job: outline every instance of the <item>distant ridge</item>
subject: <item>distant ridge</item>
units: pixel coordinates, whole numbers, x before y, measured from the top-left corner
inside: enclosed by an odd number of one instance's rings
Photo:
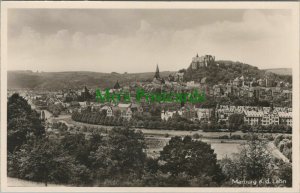
[[[266,71],[274,73],[280,75],[292,75],[292,68],[274,68],[272,69],[265,69]]]
[[[89,88],[112,88],[118,80],[121,86],[127,86],[139,82],[151,82],[155,74],[154,69],[153,72],[135,73],[119,73],[115,72],[107,73],[84,71],[49,72],[16,71],[8,71],[8,89],[20,89],[24,88],[31,89],[53,90],[62,89],[82,89],[85,85]],[[268,69],[259,69],[256,67],[248,64],[226,60],[217,60],[207,66],[200,66],[199,68],[193,69],[190,64],[187,69],[180,69],[179,72],[184,72],[183,78],[184,82],[191,81],[201,82],[202,80],[207,84],[211,86],[218,84],[226,84],[234,79],[242,76],[248,79],[264,79],[266,75],[271,79],[275,81],[283,80],[292,83],[292,70],[288,68]],[[159,73],[161,78],[167,79],[170,74],[177,73],[172,71],[164,71]]]
[[[78,71],[56,72],[43,72],[21,71],[8,71],[8,89],[21,89],[25,88],[30,89],[44,89],[49,90],[66,89],[73,88],[75,89],[84,88],[85,85],[89,88],[112,88],[118,80],[121,86],[128,86],[130,83],[138,81],[152,81],[154,76],[154,72],[134,73],[122,73],[124,74],[114,72],[108,73],[95,72],[85,71]],[[164,71],[159,73],[162,78],[167,78],[169,74],[176,73],[171,71]]]

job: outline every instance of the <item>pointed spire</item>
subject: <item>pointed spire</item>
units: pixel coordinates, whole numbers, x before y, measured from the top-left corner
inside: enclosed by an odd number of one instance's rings
[[[198,52],[196,56],[197,57],[199,57]]]
[[[160,78],[159,72],[159,68],[157,63],[156,71],[154,77],[154,78],[158,78],[156,79]]]
[[[118,82],[118,79],[114,86],[114,89],[120,89],[121,88]]]

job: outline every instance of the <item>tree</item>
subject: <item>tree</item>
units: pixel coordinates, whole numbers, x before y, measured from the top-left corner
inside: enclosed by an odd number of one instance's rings
[[[22,145],[28,141],[33,138],[41,138],[45,135],[45,130],[39,117],[39,114],[35,110],[31,110],[30,106],[25,99],[21,97],[17,94],[13,94],[8,100],[7,113],[7,147],[8,151],[12,153],[14,151],[19,149]]]
[[[241,114],[233,114],[229,116],[229,129],[232,131],[234,131],[238,129],[244,122],[244,116]]]
[[[286,180],[286,184],[283,184],[288,187],[292,187],[292,165],[289,163],[281,163],[283,164],[279,165],[278,175],[278,179],[285,180]]]
[[[178,176],[184,173],[192,177],[201,178],[205,176],[210,177],[212,182],[216,183],[220,183],[222,180],[222,176],[220,168],[217,162],[216,155],[210,145],[204,142],[200,141],[192,140],[192,138],[188,136],[182,138],[177,136],[171,138],[168,145],[164,147],[160,154],[159,160],[162,162],[161,169],[164,173],[168,173],[172,176]]]
[[[265,179],[270,178],[272,170],[271,167],[273,165],[271,157],[267,149],[266,144],[267,146],[267,141],[261,140],[255,135],[250,135],[250,136],[246,144],[243,145],[240,152],[235,155],[234,158],[226,158],[221,161],[222,169],[223,173],[227,176],[227,179],[235,179],[254,180],[258,181],[265,178]]]
[[[16,152],[14,156],[16,157],[17,163],[18,175],[17,177],[33,181],[44,182],[47,187],[48,182],[61,183],[68,183],[71,181],[73,169],[75,168],[75,160],[60,148],[58,144],[47,140],[39,140],[32,143],[23,145],[20,151]]]
[[[142,176],[146,155],[144,152],[145,145],[143,133],[139,132],[135,132],[134,130],[126,128],[114,128],[108,133],[108,137],[103,141],[103,145],[100,146],[95,152],[91,152],[90,158],[92,163],[93,168],[97,169],[96,177],[103,183],[105,179],[120,179],[127,180],[129,176],[138,178]]]

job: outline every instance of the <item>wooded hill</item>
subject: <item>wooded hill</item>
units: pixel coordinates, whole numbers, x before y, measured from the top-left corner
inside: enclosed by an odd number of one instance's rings
[[[185,71],[184,80],[189,81],[195,81],[199,82],[206,77],[206,82],[211,85],[214,85],[220,83],[225,83],[229,82],[237,77],[243,76],[247,79],[251,79],[255,78],[256,80],[265,78],[266,76],[270,79],[277,81],[286,81],[292,83],[292,76],[286,75],[279,75],[265,70],[261,70],[256,67],[244,63],[231,61],[219,60],[212,64],[207,67],[201,67],[198,69],[192,69],[190,65],[186,70],[181,70],[182,72]]]
[[[118,79],[121,86],[127,86],[132,83],[137,82],[152,82],[155,72],[135,73],[124,73],[122,74],[114,72],[110,73],[93,72],[83,71],[55,72],[43,72],[21,71],[8,71],[8,89],[41,89],[50,90],[67,89],[71,88],[76,89],[82,89],[85,85],[89,88],[99,88],[103,89],[108,88],[112,88]],[[184,77],[184,81],[194,81],[199,82],[206,77],[206,83],[213,85],[220,83],[226,83],[238,77],[243,76],[250,79],[256,78],[256,80],[263,78],[267,75],[269,79],[272,79],[276,81],[281,81],[283,80],[292,83],[292,76],[288,75],[281,75],[265,70],[261,70],[251,65],[238,62],[220,60],[207,67],[201,67],[195,71],[189,67],[186,69],[179,70],[179,72],[185,72]],[[176,73],[171,71],[160,72],[160,77],[167,79],[168,75]]]

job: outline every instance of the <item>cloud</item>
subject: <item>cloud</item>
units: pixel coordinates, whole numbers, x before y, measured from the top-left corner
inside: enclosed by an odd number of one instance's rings
[[[240,21],[217,21],[201,25],[194,25],[183,28],[173,28],[157,26],[155,22],[151,22],[142,17],[137,28],[133,28],[127,35],[120,33],[91,33],[85,30],[76,30],[67,28],[62,28],[50,33],[44,33],[30,26],[24,26],[19,34],[8,39],[8,43],[9,69],[21,69],[28,68],[34,70],[55,71],[80,70],[110,72],[114,71],[119,72],[135,72],[154,71],[157,62],[162,70],[177,70],[188,67],[191,59],[196,53],[203,54],[211,54],[215,55],[217,59],[228,59],[237,60],[257,66],[261,68],[280,67],[291,67],[293,63],[292,42],[296,34],[291,29],[290,15],[277,12],[270,14],[266,14],[260,11],[254,10],[244,11],[243,16]],[[90,18],[85,15],[81,20],[81,24],[85,18]]]

